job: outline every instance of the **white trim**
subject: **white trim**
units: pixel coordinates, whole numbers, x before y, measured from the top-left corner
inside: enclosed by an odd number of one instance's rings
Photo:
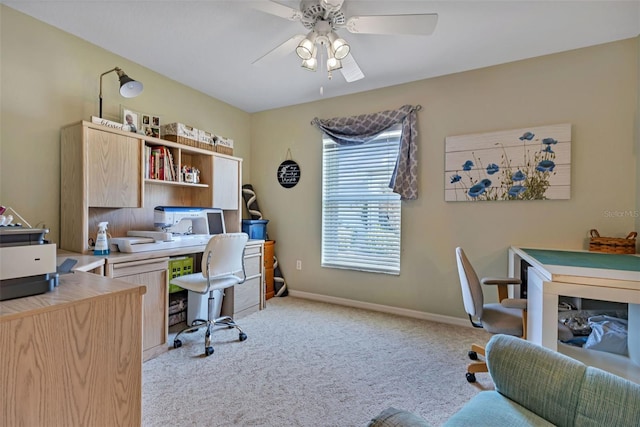
[[[357,308],[392,314],[413,318],[466,327],[472,327],[468,319],[464,319],[436,314],[378,304],[370,303],[354,300],[294,290],[288,289],[289,296],[300,298]]]

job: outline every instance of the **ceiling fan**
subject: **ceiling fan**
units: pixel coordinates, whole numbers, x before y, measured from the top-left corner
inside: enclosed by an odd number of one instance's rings
[[[300,21],[309,32],[307,35],[297,34],[253,62],[254,66],[270,59],[284,56],[295,51],[302,61],[302,68],[312,71],[317,71],[319,56],[325,60],[329,78],[331,80],[333,71],[340,70],[347,82],[353,82],[365,77],[351,53],[351,48],[347,42],[335,32],[344,29],[353,34],[412,35],[429,35],[433,33],[439,16],[435,13],[421,14],[354,16],[346,17],[343,8],[345,0],[302,0],[298,10],[270,0],[254,2],[254,7],[260,11],[293,21]]]

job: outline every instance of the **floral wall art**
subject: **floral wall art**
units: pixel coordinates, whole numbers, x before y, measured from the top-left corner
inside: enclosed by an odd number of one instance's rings
[[[552,125],[477,134],[447,137],[445,144],[445,201],[516,200],[570,199],[571,155],[571,124]]]

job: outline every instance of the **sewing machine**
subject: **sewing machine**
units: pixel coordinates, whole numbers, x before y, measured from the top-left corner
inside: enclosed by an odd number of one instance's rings
[[[145,231],[131,230],[126,233],[128,237],[116,238],[111,239],[112,248],[121,252],[139,252],[190,246],[206,245],[213,234],[226,233],[223,211],[217,208],[166,206],[155,206],[154,211],[154,230]]]

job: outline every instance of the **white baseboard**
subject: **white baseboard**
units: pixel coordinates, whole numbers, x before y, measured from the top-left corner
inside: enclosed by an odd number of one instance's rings
[[[364,302],[348,299],[329,296],[288,289],[288,294],[293,297],[312,300],[351,307],[370,310],[408,317],[466,327],[472,327],[468,320],[454,317],[435,314],[378,304]]]

